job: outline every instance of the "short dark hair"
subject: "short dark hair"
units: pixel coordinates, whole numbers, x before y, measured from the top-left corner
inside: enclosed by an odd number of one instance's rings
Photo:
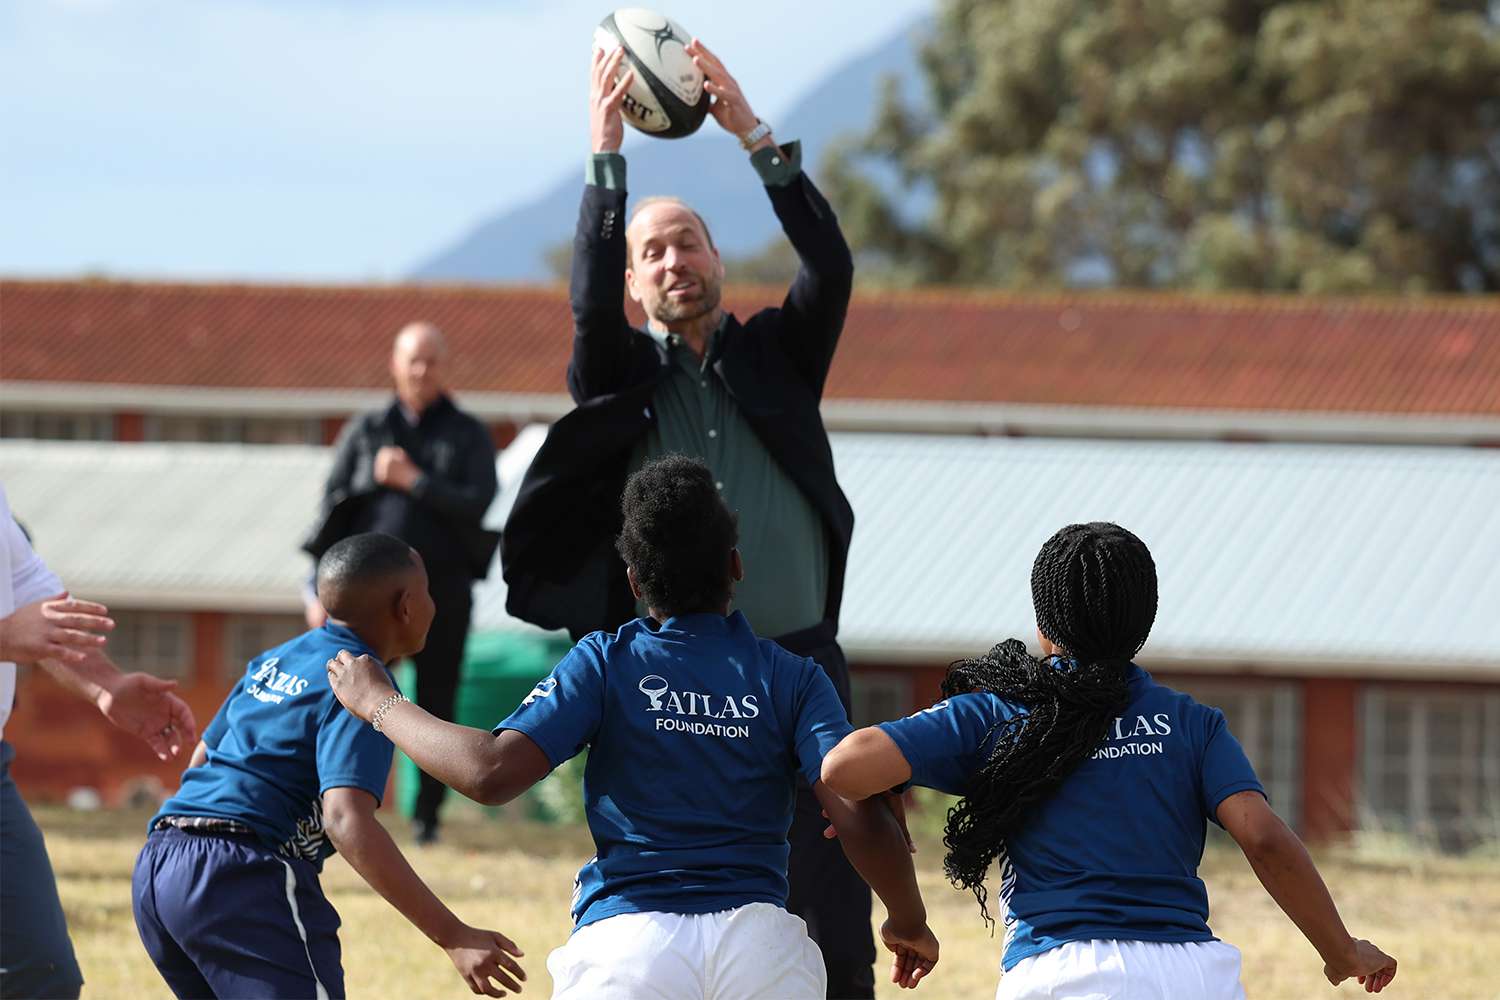
[[[616,548],[633,572],[647,607],[672,615],[722,610],[731,597],[730,554],[738,542],[737,518],[726,505],[706,464],[677,453],[649,462],[628,479],[622,497],[623,524]]]
[[[365,532],[342,539],[327,549],[319,560],[317,570],[317,591],[331,615],[343,619],[360,615],[364,609],[357,607],[358,595],[368,584],[411,569],[416,564],[412,549],[407,543],[389,534],[378,532]]]

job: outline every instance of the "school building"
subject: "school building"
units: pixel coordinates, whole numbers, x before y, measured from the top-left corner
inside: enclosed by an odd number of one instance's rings
[[[1500,835],[1500,628],[1500,302],[1468,299],[1343,301],[1131,295],[1020,296],[926,292],[856,298],[824,403],[840,478],[858,516],[840,633],[853,665],[860,721],[897,716],[931,701],[946,663],[1012,636],[1032,638],[1028,567],[1043,539],[1069,520],[1116,519],[1151,545],[1161,576],[1161,614],[1140,662],[1167,681],[1225,709],[1281,812],[1313,838],[1373,825],[1412,831],[1450,847]],[[300,629],[298,587],[309,566],[295,546],[313,516],[333,436],[348,414],[386,399],[384,364],[392,333],[410,319],[432,319],[450,335],[455,395],[495,429],[502,488],[489,520],[499,525],[548,421],[571,405],[561,390],[570,337],[562,289],[245,286],[0,281],[0,477],[42,554],[76,592],[109,602],[122,624],[110,647],[122,665],[176,676],[204,722],[250,655]],[[26,677],[6,736],[20,748],[14,772],[28,794],[43,798],[90,785],[112,800],[173,785],[176,776],[42,679]],[[476,631],[537,635],[506,615],[498,568],[476,594]],[[742,315],[779,297],[779,289],[729,289],[725,303]]]

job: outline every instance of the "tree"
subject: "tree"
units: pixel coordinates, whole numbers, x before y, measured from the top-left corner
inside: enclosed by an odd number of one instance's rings
[[[824,174],[864,273],[885,282],[1055,286],[1103,284],[1144,287],[1243,288],[1302,292],[1500,290],[1500,0],[943,0],[934,31],[922,54],[928,106],[912,108],[889,81],[875,124],[864,137],[835,147]]]

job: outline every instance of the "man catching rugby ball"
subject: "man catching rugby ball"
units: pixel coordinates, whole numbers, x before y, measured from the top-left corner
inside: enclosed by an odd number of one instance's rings
[[[803,171],[796,143],[778,144],[717,57],[695,39],[686,48],[705,78],[716,123],[741,141],[801,264],[781,307],[761,310],[742,322],[721,307],[722,261],[703,218],[677,198],[645,199],[627,221],[622,105],[632,74],[619,75],[624,49],[595,53],[591,71],[590,119],[592,151],[575,240],[571,284],[575,336],[567,383],[578,407],[556,422],[527,475],[504,532],[502,555],[510,613],[547,628],[567,627],[575,639],[596,630],[613,631],[646,611],[632,594],[613,542],[621,528],[620,497],[628,475],[673,452],[704,461],[729,509],[737,513],[746,578],[733,602],[757,632],[820,664],[848,712],[849,671],[836,637],[853,513],[839,486],[818,406],[849,302],[854,263],[830,206]],[[829,997],[873,997],[870,892],[838,849],[822,837],[823,821],[811,791],[800,787],[792,830],[787,909],[803,918],[826,959]],[[622,306],[627,291],[647,314],[646,330],[632,328]]]

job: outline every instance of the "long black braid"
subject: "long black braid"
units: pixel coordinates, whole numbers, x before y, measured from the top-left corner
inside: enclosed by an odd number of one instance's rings
[[[1027,712],[997,725],[992,753],[946,818],[944,870],[952,884],[973,891],[987,923],[994,924],[986,905],[985,875],[1011,833],[1022,825],[1029,810],[1046,797],[1104,740],[1114,719],[1128,705],[1127,666],[1148,637],[1157,609],[1156,567],[1146,546],[1134,534],[1110,522],[1066,526],[1045,543],[1032,566],[1031,588],[1038,630],[1067,655],[1036,660],[1020,640],[1008,639],[980,657],[952,663],[942,686],[944,698],[980,690],[1026,706]]]

